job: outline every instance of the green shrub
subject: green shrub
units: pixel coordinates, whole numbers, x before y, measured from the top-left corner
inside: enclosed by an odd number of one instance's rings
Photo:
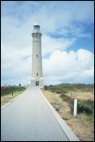
[[[48,90],[48,86],[45,85],[44,88],[44,90]]]
[[[25,87],[19,86],[2,86],[1,89],[1,95],[5,95],[16,91],[24,91],[25,89]]]
[[[84,112],[88,114],[92,114],[94,110],[93,103],[94,102],[90,103],[86,101],[87,102],[85,102],[78,100],[77,109],[78,113],[84,113]]]
[[[70,91],[74,91],[78,90],[82,91],[86,92],[84,91],[91,92],[92,92],[94,88],[94,85],[92,84],[71,84],[67,83],[64,83],[60,84],[54,85],[50,85],[48,86],[48,90],[49,90],[53,92],[57,92],[56,91],[58,92],[59,89],[60,91],[66,93]]]

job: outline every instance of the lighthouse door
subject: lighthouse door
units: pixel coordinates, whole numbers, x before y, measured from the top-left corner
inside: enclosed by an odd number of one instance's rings
[[[39,81],[36,81],[36,86],[39,86]]]

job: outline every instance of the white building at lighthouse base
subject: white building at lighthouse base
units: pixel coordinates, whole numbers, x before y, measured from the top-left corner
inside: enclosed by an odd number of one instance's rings
[[[44,78],[41,78],[41,77],[37,79],[34,77],[32,77],[31,84],[33,86],[39,86],[40,88],[44,88]]]

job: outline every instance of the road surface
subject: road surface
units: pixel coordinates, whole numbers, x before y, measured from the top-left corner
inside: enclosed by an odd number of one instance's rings
[[[40,91],[39,87],[29,87],[29,88],[25,90],[22,94],[17,97],[9,104],[6,107],[2,108],[1,115],[1,140],[4,141],[69,141],[69,140],[65,133],[59,124],[56,118],[53,114],[51,110],[45,100]]]

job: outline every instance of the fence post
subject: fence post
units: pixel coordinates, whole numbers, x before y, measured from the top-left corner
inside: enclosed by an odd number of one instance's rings
[[[73,115],[76,116],[77,114],[77,99],[74,99],[74,110]]]

